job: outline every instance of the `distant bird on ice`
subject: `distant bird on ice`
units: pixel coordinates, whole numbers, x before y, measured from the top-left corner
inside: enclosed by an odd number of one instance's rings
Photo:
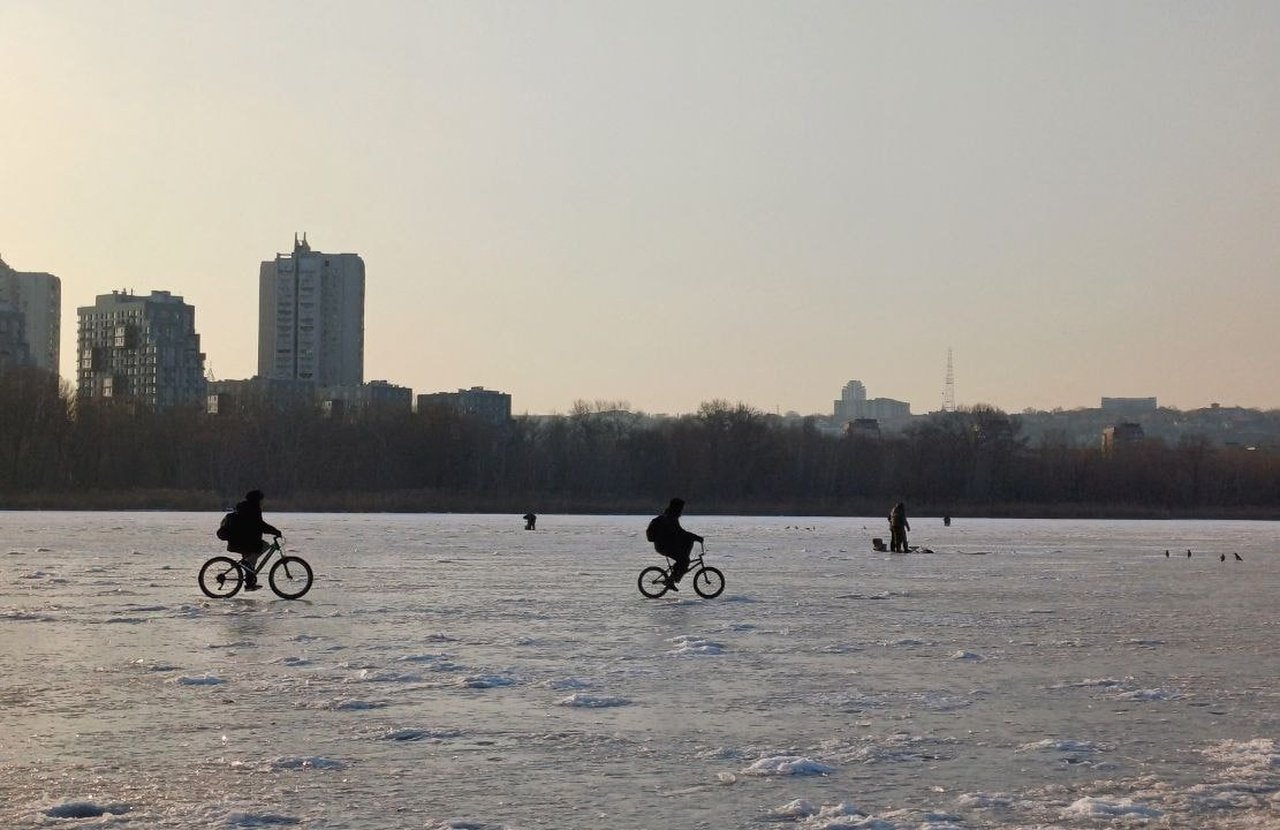
[[[1237,553],[1239,552],[1233,552],[1233,555],[1236,561],[1243,561],[1242,557]]]
[[[1189,548],[1186,552],[1186,554],[1187,558],[1191,558],[1192,554],[1190,549]]]
[[[1170,557],[1170,553],[1168,549],[1166,549],[1166,550],[1164,553],[1165,557],[1168,558]]]
[[[1225,562],[1226,558],[1225,553],[1221,553],[1223,554],[1220,554],[1220,561]]]

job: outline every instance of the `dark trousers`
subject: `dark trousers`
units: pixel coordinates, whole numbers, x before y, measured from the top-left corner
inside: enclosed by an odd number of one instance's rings
[[[890,550],[893,552],[908,552],[905,528],[895,526],[891,528],[891,537]]]
[[[689,569],[690,558],[694,540],[686,540],[679,543],[662,551],[663,555],[672,560],[670,581],[677,584]]]
[[[248,571],[246,575],[249,583],[256,582],[256,576],[252,571],[259,557],[270,545],[263,540],[259,540],[259,551],[255,553],[247,553],[241,550],[242,563]]]

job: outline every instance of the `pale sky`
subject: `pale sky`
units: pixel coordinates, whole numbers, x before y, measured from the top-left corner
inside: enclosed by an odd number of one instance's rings
[[[424,393],[480,385],[512,393],[515,413],[567,412],[575,399],[623,400],[648,412],[684,413],[715,397],[774,411],[827,412],[847,380],[862,379],[870,396],[908,400],[917,414],[941,405],[948,347],[954,350],[956,402],[1009,409],[1097,406],[1101,396],[1157,396],[1163,405],[1280,407],[1280,2],[1256,2],[601,2],[283,2],[0,0],[0,256],[19,271],[49,271],[63,280],[63,376],[74,373],[76,308],[113,289],[168,290],[192,302],[209,368],[221,380],[256,372],[257,269],[305,231],[314,250],[360,253],[367,267],[365,379],[386,379]]]

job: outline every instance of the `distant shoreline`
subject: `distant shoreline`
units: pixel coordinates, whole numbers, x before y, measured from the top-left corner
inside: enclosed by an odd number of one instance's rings
[[[527,512],[549,515],[649,515],[662,509],[667,495],[643,502],[633,499],[585,499],[568,496],[536,497],[493,496],[477,494],[415,491],[411,492],[268,495],[268,513],[453,513],[522,515]],[[1280,520],[1280,506],[1206,506],[1195,508],[1171,508],[1147,505],[1049,504],[1018,503],[944,506],[912,502],[907,495],[908,517],[917,521],[938,520],[946,514],[958,520],[976,518],[1134,520]],[[141,490],[109,492],[0,494],[0,511],[111,511],[216,512],[231,508],[241,495],[227,496],[201,491]],[[852,502],[840,505],[816,503],[699,502],[695,494],[685,494],[691,516],[796,516],[864,518],[887,513],[888,505],[868,502]]]

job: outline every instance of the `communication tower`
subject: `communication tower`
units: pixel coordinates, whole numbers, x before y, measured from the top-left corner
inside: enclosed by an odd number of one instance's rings
[[[954,377],[952,353],[950,346],[947,351],[947,361],[942,406],[942,411],[947,412],[954,412],[956,408],[955,400]]]

